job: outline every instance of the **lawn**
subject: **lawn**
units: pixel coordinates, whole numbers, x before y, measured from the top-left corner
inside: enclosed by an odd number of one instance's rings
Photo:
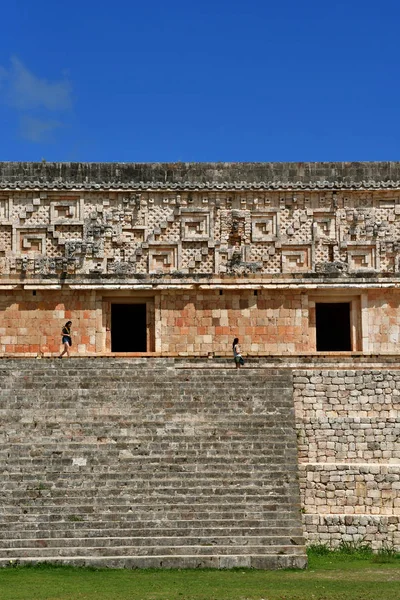
[[[304,571],[291,570],[281,571],[260,571],[240,569],[229,571],[207,570],[134,570],[92,569],[47,566],[8,568],[0,570],[0,600],[245,600],[396,600],[400,599],[400,559],[395,559],[388,563],[376,563],[370,558],[364,559],[332,555],[322,556],[310,555],[309,568]]]

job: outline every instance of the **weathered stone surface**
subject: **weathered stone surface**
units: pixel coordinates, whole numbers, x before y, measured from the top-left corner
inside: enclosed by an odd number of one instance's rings
[[[400,548],[400,421],[399,417],[400,391],[400,371],[388,369],[333,370],[297,371],[294,376],[294,393],[298,438],[300,478],[305,534],[308,543],[326,543],[336,546],[342,541],[358,542],[362,539],[376,549],[384,545]],[[315,395],[317,389],[322,393],[317,399]]]
[[[246,352],[255,356],[267,354],[310,354],[319,350],[316,337],[316,304],[345,302],[351,307],[351,340],[345,351],[369,353],[397,353],[400,339],[399,277],[400,269],[400,163],[119,164],[0,163],[0,356],[45,356],[59,352],[61,320],[74,320],[74,352],[81,356],[112,352],[112,302],[143,302],[146,307],[146,342],[140,352],[185,356],[203,356],[229,353],[233,335],[239,336]]]
[[[66,189],[78,185],[84,188],[98,188],[106,186],[112,188],[135,186],[145,188],[152,186],[156,188],[170,187],[185,188],[189,186],[198,187],[228,187],[236,186],[242,188],[252,187],[259,189],[294,187],[303,188],[375,188],[379,187],[390,188],[400,183],[400,162],[395,162],[277,163],[49,163],[44,161],[40,163],[0,162],[0,181],[3,186],[12,185],[31,184],[35,187],[55,186]]]
[[[82,360],[66,361],[0,361],[0,417],[5,434],[1,441],[0,459],[2,474],[0,539],[0,564],[46,560],[79,564],[138,567],[203,567],[230,568],[237,566],[276,568],[306,565],[300,511],[291,373],[286,371],[178,368],[172,361]]]

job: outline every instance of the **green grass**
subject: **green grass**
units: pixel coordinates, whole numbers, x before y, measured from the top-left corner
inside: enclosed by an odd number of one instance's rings
[[[44,565],[29,567],[8,568],[0,570],[0,600],[246,600],[400,600],[400,559],[393,557],[390,563],[381,564],[374,562],[371,556],[367,558],[356,555],[337,552],[321,554],[311,551],[309,557],[309,566],[308,570],[262,571],[239,569],[229,571],[207,570],[132,570],[90,569]]]

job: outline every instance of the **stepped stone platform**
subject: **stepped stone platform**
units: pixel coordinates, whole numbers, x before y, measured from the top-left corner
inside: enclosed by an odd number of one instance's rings
[[[0,361],[0,457],[2,477],[0,496],[0,565],[48,561],[73,564],[121,567],[205,567],[226,568],[237,567],[272,568],[305,567],[306,559],[300,508],[292,374],[288,369],[261,368],[236,370],[229,365],[214,369],[170,359],[74,358],[62,360],[4,359]]]

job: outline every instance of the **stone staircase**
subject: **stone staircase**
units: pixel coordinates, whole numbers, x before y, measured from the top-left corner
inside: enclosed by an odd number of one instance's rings
[[[227,568],[238,566],[259,568],[304,567],[306,563],[300,508],[291,371],[264,369],[209,368],[172,359],[87,359],[4,359],[0,361],[0,457],[2,477],[0,496],[0,564],[46,561],[105,566],[144,567],[204,567]]]

